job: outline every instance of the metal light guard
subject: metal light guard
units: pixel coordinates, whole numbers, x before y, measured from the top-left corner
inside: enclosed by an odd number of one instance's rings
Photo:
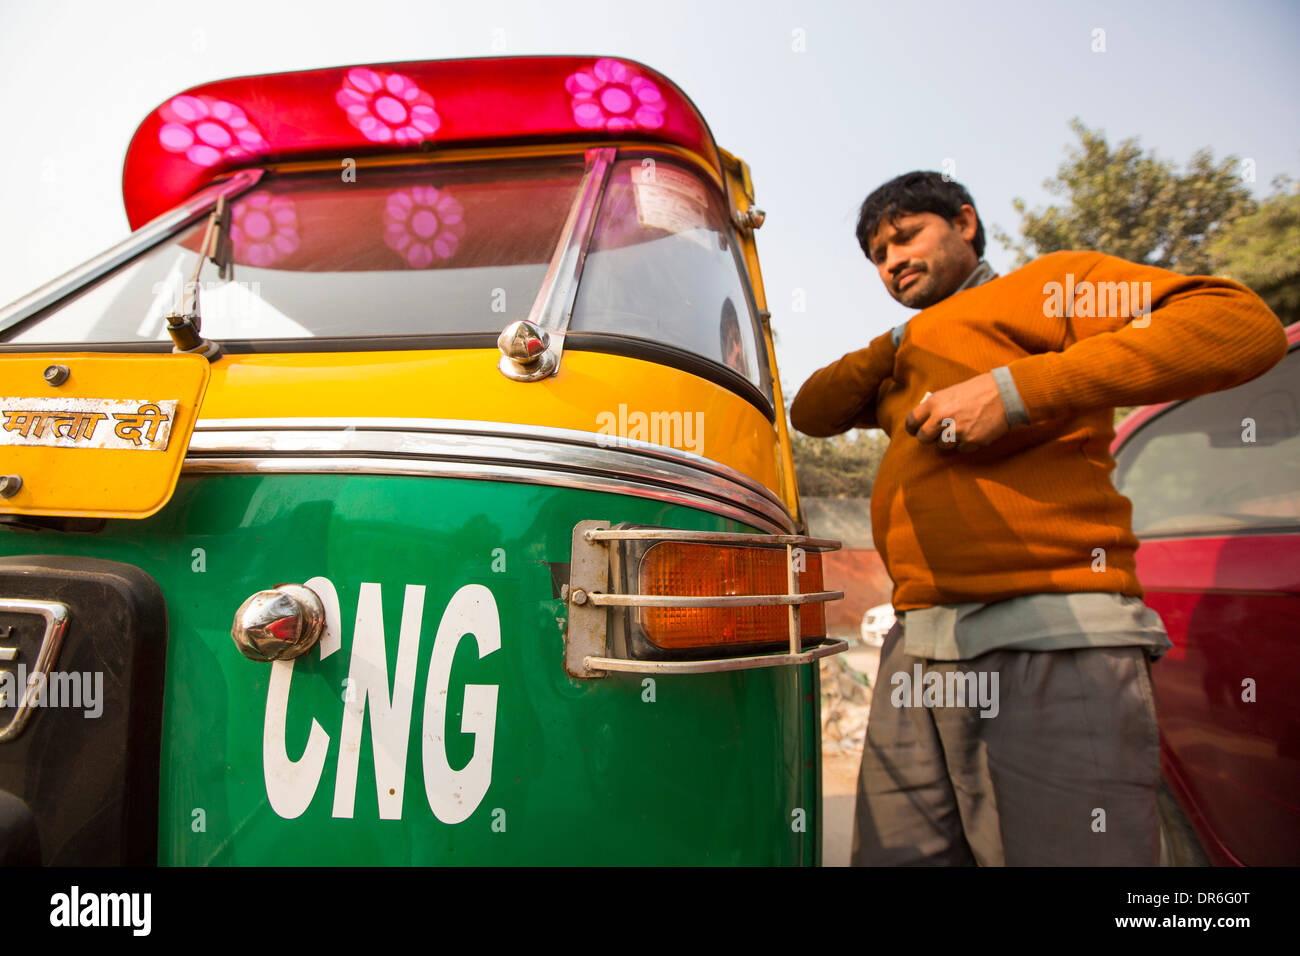
[[[582,521],[573,530],[570,582],[562,592],[569,609],[565,665],[572,677],[596,678],[611,672],[662,674],[707,673],[803,664],[849,649],[846,640],[828,640],[808,650],[802,649],[798,606],[842,599],[843,591],[796,592],[794,550],[830,551],[840,549],[839,541],[795,535],[767,535],[663,529],[611,529],[608,521]],[[653,661],[608,657],[606,607],[751,607],[755,606],[788,606],[789,651],[781,653],[685,661]],[[730,595],[706,597],[609,593],[610,543],[621,541],[677,542],[782,549],[786,552],[787,592],[763,595]]]

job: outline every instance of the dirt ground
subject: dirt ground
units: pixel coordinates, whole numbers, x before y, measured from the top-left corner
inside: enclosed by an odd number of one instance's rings
[[[857,779],[865,736],[869,707],[879,661],[879,648],[856,645],[847,653],[821,660],[823,801],[823,866],[848,866],[850,854]]]

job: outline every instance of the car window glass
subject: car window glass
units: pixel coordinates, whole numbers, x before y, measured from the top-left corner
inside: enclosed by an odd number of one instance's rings
[[[1195,398],[1176,406],[1143,426],[1121,449],[1115,475],[1116,486],[1133,504],[1133,531],[1138,534],[1219,534],[1236,530],[1300,527],[1300,350],[1293,349],[1279,364],[1259,378],[1236,388]]]

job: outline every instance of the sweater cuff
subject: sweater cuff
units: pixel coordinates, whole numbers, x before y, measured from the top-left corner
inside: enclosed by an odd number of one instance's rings
[[[1029,421],[1027,412],[1009,370],[1005,365],[992,369],[992,374],[997,385],[1004,408],[1008,425],[1013,428],[1020,425],[1027,425]]]
[[[1009,363],[1007,370],[1012,379],[1027,420],[1026,424],[1039,424],[1059,417],[1069,411],[1059,399],[1060,391],[1051,372],[1051,363],[1060,357],[1060,353],[1049,352],[1026,356]]]

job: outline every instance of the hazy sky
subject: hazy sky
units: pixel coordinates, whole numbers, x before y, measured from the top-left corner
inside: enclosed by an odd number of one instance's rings
[[[634,3],[480,0],[469,3],[340,2],[78,3],[0,1],[0,90],[5,108],[0,205],[0,303],[10,301],[97,253],[127,233],[119,183],[125,149],[137,124],[162,101],[190,85],[230,76],[356,63],[492,55],[494,38],[511,54],[569,53],[610,55],[640,60],[670,77],[694,99],[722,146],[749,161],[767,223],[757,235],[787,394],[816,369],[912,314],[889,298],[852,237],[856,208],[869,190],[897,173],[954,162],[956,178],[971,189],[983,221],[1016,231],[1015,196],[1038,206],[1050,200],[1041,185],[1063,158],[1072,115],[1105,131],[1112,143],[1132,135],[1180,165],[1199,147],[1254,160],[1259,196],[1278,172],[1299,178],[1300,2],[928,2],[921,3],[658,0]],[[987,257],[1000,272],[1009,269],[1013,257],[991,240]],[[1105,52],[1093,52],[1096,30],[1104,31]]]

